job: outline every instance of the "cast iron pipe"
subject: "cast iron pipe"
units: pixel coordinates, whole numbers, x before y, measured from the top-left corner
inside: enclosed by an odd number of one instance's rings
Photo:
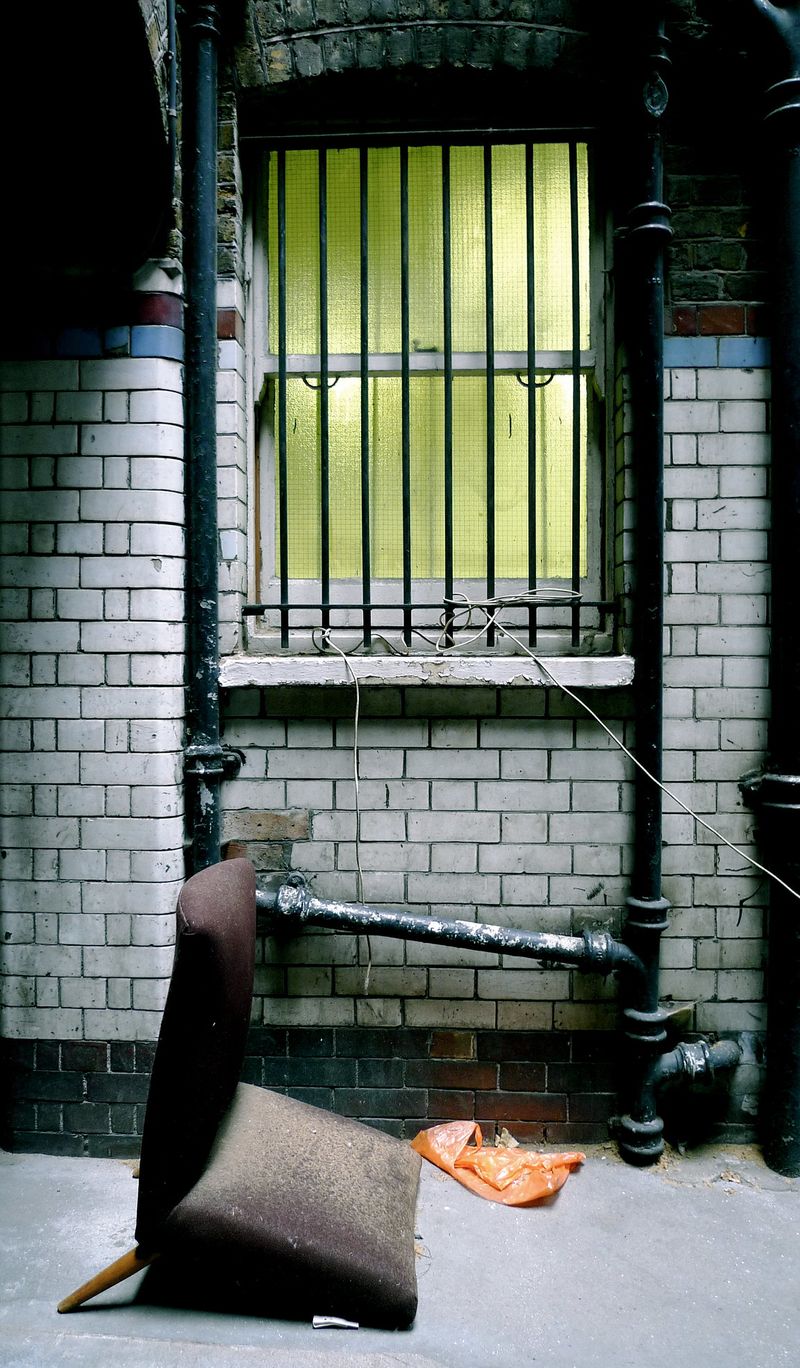
[[[378,934],[399,939],[414,940],[536,959],[546,963],[570,964],[586,971],[604,974],[620,971],[637,982],[643,982],[643,966],[633,951],[607,934],[584,931],[580,937],[523,931],[513,928],[464,921],[443,919],[393,910],[320,899],[311,893],[302,875],[292,874],[275,893],[257,892],[257,910],[264,915],[264,928],[270,932],[312,926],[363,934]]]
[[[219,36],[219,5],[188,0],[183,9],[183,155],[186,310],[185,319],[185,456],[187,555],[186,619],[187,623],[187,745],[185,759],[189,837],[187,860],[192,873],[220,859],[220,783],[225,774],[224,753],[220,743],[218,632],[218,561],[216,443],[217,107],[217,60]]]
[[[638,13],[642,79],[636,127],[635,181],[640,199],[630,211],[625,235],[626,335],[631,392],[636,489],[636,539],[633,629],[636,672],[634,695],[637,757],[652,776],[662,779],[664,574],[663,411],[664,258],[671,232],[669,208],[663,202],[662,119],[669,99],[664,77],[669,65],[662,5],[654,5]],[[669,906],[661,888],[662,809],[661,790],[637,769],[635,785],[635,836],[634,867],[623,937],[645,965],[646,983],[644,1001],[631,1001],[623,991],[624,1028],[631,1052],[630,1091],[618,1131],[620,1152],[630,1163],[654,1163],[663,1151],[663,1124],[653,1106],[653,1095],[645,1080],[667,1037],[659,1004],[659,951]]]
[[[766,772],[753,794],[759,810],[768,864],[793,888],[800,889],[800,619],[797,612],[794,566],[800,534],[800,4],[750,0],[778,47],[777,82],[768,88],[766,124],[774,143],[772,220],[774,224],[772,354],[772,534],[771,677],[772,711]],[[770,891],[768,956],[766,1081],[763,1111],[765,1160],[771,1168],[787,1176],[800,1176],[800,908],[789,892],[773,882]]]

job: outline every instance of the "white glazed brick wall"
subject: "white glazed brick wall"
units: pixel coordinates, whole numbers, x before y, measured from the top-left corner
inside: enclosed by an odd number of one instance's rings
[[[246,353],[241,343],[233,338],[218,342],[217,405],[218,512],[220,552],[219,580],[220,598],[220,651],[223,656],[241,648],[241,608],[247,592],[247,567],[248,507],[256,501],[248,499],[248,464],[246,385]],[[243,289],[237,279],[218,280],[217,301],[219,308],[234,309],[244,315]]]
[[[162,359],[101,359],[3,363],[0,465],[3,486],[2,657],[2,1030],[11,1037],[120,1039],[155,1038],[171,965],[175,892],[183,875],[181,773],[184,651],[183,558],[182,367]]]
[[[411,688],[366,691],[361,732],[361,859],[366,900],[553,931],[578,931],[584,924],[618,927],[629,886],[632,829],[630,764],[595,725],[555,692],[440,689],[435,697]],[[666,411],[667,558],[665,778],[679,796],[745,851],[755,855],[753,817],[743,805],[736,781],[763,760],[767,712],[767,371],[699,370],[669,372]],[[363,939],[307,934],[270,951],[256,983],[264,1022],[297,1025],[360,1023],[546,1029],[606,1028],[615,1024],[614,987],[594,977],[374,937],[370,955]],[[662,994],[669,1003],[689,1005],[691,1025],[703,1030],[754,1031],[764,1026],[762,964],[763,879],[667,799],[665,803],[664,890],[674,906],[663,952]],[[225,790],[228,836],[241,836],[247,810],[309,809],[310,839],[263,850],[264,869],[278,856],[309,875],[319,895],[351,899],[357,895],[351,722],[325,716],[326,700],[310,690],[306,716],[284,716],[269,692],[240,692],[231,699],[225,739],[245,750],[248,764]],[[626,508],[631,495],[622,381],[618,390],[618,497]],[[591,698],[609,724],[629,741],[629,697]],[[618,547],[628,552],[628,519],[623,516]],[[617,556],[622,590],[625,559]]]

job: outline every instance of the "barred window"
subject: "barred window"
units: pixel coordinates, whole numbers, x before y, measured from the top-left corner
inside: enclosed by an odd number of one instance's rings
[[[260,509],[259,604],[248,607],[260,641],[276,649],[307,650],[314,628],[329,629],[344,648],[424,650],[460,642],[475,650],[510,649],[490,623],[478,634],[462,603],[503,600],[503,617],[535,645],[544,631],[575,647],[605,626],[609,605],[602,601],[601,485],[595,411],[599,363],[587,143],[579,140],[495,142],[473,136],[469,141],[436,144],[277,146],[266,154],[258,230],[266,267],[257,364],[261,400],[258,480]]]

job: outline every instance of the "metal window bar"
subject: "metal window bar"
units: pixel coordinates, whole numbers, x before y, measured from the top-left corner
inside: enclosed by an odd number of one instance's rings
[[[360,271],[360,446],[362,592],[364,604],[362,619],[364,645],[369,646],[372,640],[371,589],[370,466],[369,413],[369,243],[368,234],[369,150],[364,146],[360,149],[359,168]]]
[[[580,348],[581,334],[580,279],[580,251],[578,207],[577,143],[572,139],[569,144],[570,230],[571,240],[572,340],[572,476],[571,523],[572,591],[580,593],[581,543],[581,478],[582,472]],[[573,646],[578,646],[580,641],[580,607],[578,602],[572,609],[571,633]]]
[[[536,465],[536,388],[535,384],[536,328],[534,230],[534,145],[528,141],[525,146],[526,253],[526,312],[528,388],[527,393],[528,444],[527,463],[528,543],[528,590],[535,590],[537,585],[537,554]],[[528,630],[529,644],[532,648],[537,642],[537,614],[535,606],[530,606],[528,616]]]
[[[320,585],[323,632],[330,627],[330,540],[329,465],[330,444],[329,437],[329,384],[328,324],[327,183],[327,149],[323,148],[318,151],[319,217],[319,317],[320,371],[319,394],[320,456]]]
[[[442,238],[443,260],[443,333],[444,367],[444,448],[443,452],[444,504],[444,606],[445,640],[448,646],[453,644],[452,619],[452,604],[454,588],[453,561],[453,357],[452,334],[452,278],[450,145],[445,143],[442,148]]]
[[[492,146],[487,144],[484,148],[484,234],[485,256],[485,319],[486,341],[486,585],[487,599],[495,596],[495,399],[494,314],[494,280]],[[496,636],[494,625],[490,621],[485,634],[488,649],[494,647]]]
[[[277,374],[278,557],[280,641],[283,648],[289,645],[291,612],[320,612],[322,629],[330,627],[332,611],[358,609],[365,641],[368,646],[377,627],[376,612],[391,614],[380,630],[392,631],[391,611],[402,610],[403,638],[411,646],[416,612],[443,605],[415,596],[412,571],[411,458],[411,374],[420,371],[443,375],[444,595],[445,641],[453,643],[451,604],[455,587],[453,443],[454,439],[453,381],[455,372],[484,373],[486,400],[486,593],[492,598],[496,587],[495,460],[495,375],[527,372],[527,581],[529,590],[537,588],[537,453],[536,374],[569,373],[572,381],[571,536],[571,589],[579,596],[581,587],[583,432],[581,376],[595,363],[592,350],[581,351],[581,268],[577,138],[568,138],[569,168],[571,283],[571,350],[559,361],[559,353],[536,354],[534,141],[525,140],[526,352],[495,353],[492,141],[491,137],[451,138],[441,146],[443,355],[410,353],[409,184],[409,141],[399,141],[401,355],[371,355],[369,348],[369,148],[376,140],[361,143],[359,153],[360,283],[360,352],[355,356],[331,356],[329,344],[328,235],[328,145],[317,148],[319,219],[319,354],[315,357],[290,356],[287,344],[287,303],[286,142],[276,145],[278,356],[266,360],[265,373]],[[371,569],[370,450],[370,382],[374,374],[399,374],[401,383],[402,602],[375,600]],[[308,376],[318,374],[320,541],[320,601],[291,600],[289,539],[287,378],[292,375]],[[485,284],[485,353],[453,354],[451,144],[464,142],[482,145]],[[361,602],[331,594],[330,425],[329,389],[339,375],[360,376]],[[582,610],[595,610],[601,629],[615,608],[610,600],[585,598],[562,605],[570,623],[572,646],[579,646]],[[528,607],[528,637],[536,645],[540,624],[537,606]],[[250,604],[243,610],[247,617],[269,612],[273,604]],[[488,648],[494,644],[495,633],[490,625],[485,635]],[[556,601],[547,604],[551,620]]]
[[[280,615],[281,647],[286,649],[289,644],[288,503],[287,426],[287,371],[286,367],[287,339],[286,282],[286,158],[285,149],[279,149],[277,155],[278,257],[278,475],[279,495],[279,567],[281,608]]]
[[[400,226],[401,288],[401,423],[403,582],[403,639],[410,646],[412,639],[412,595],[410,437],[410,368],[409,359],[410,347],[409,324],[409,192],[408,147],[404,145],[400,150]]]

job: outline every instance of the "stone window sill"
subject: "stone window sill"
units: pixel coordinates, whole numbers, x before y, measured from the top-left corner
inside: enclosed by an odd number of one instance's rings
[[[453,656],[445,658],[430,656],[359,655],[348,657],[354,672],[362,684],[404,686],[545,687],[553,683],[532,659],[522,656]],[[341,655],[239,655],[223,658],[220,667],[220,687],[227,688],[340,685],[350,682],[348,673]],[[606,655],[598,656],[542,655],[541,660],[556,679],[571,688],[615,688],[631,685],[634,675],[634,658],[626,655]]]

